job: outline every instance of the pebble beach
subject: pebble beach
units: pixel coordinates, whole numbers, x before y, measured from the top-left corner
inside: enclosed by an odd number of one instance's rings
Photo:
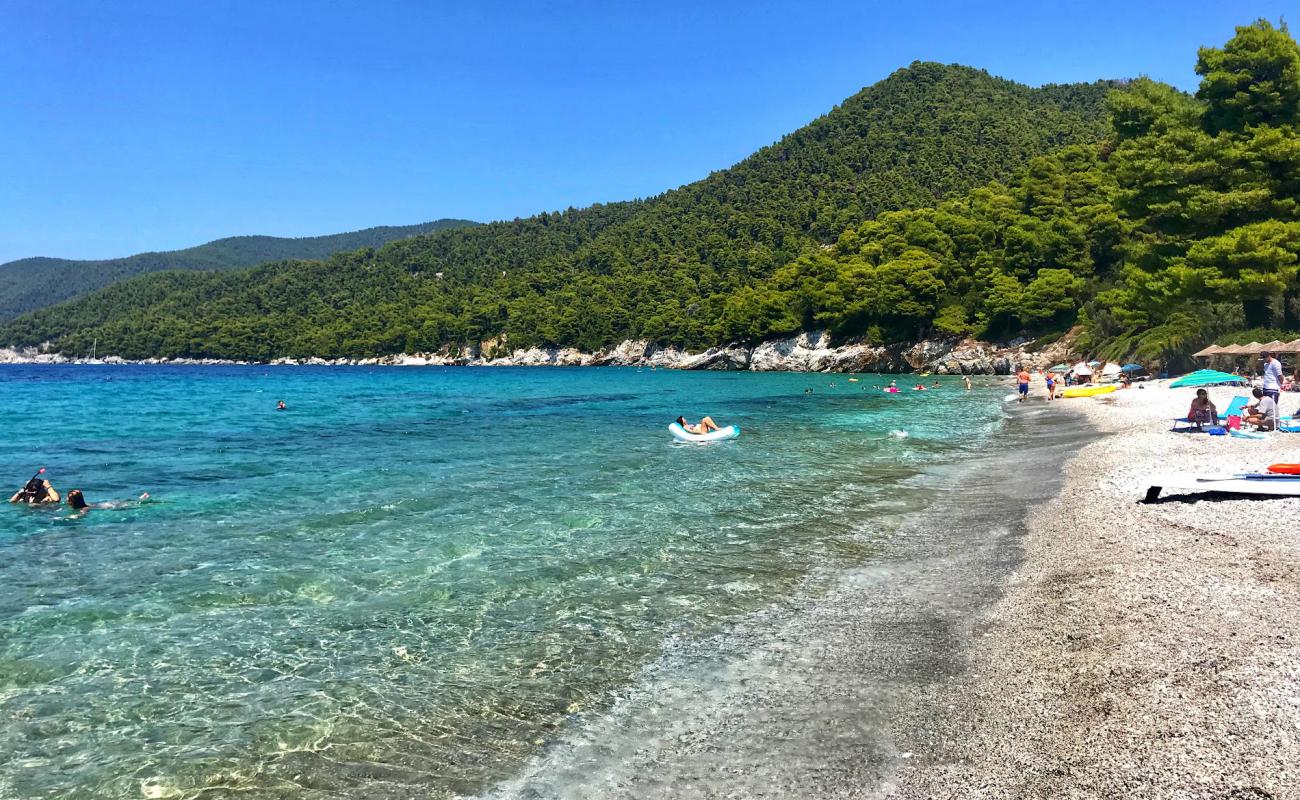
[[[1297,538],[1300,498],[1259,498],[1166,491],[1155,504],[1140,503],[1152,474],[1178,472],[1209,474],[1264,470],[1271,463],[1300,461],[1300,435],[1275,433],[1259,441],[1170,432],[1170,419],[1184,414],[1195,390],[1169,388],[1158,381],[1102,397],[1055,401],[1054,413],[1086,416],[1097,434],[1066,463],[1063,485],[1054,500],[1030,510],[1021,559],[1003,595],[974,629],[962,672],[929,688],[928,706],[941,712],[900,739],[909,754],[882,794],[899,798],[1001,797],[1300,798],[1300,543]],[[1244,389],[1216,386],[1210,396],[1221,410]],[[1296,412],[1297,394],[1282,397],[1281,414]],[[1032,405],[1046,403],[1037,381]]]

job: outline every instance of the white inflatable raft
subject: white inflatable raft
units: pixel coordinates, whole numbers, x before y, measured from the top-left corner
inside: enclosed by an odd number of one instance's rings
[[[686,431],[680,424],[673,422],[668,427],[669,431],[676,440],[683,442],[709,442],[737,438],[740,434],[740,427],[733,425],[726,426],[706,434],[696,434]]]

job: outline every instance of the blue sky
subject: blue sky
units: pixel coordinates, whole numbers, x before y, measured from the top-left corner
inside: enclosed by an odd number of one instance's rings
[[[632,3],[244,2],[0,0],[0,262],[31,255],[94,258],[181,247],[244,232],[298,237],[453,216],[488,220],[656,194],[723,168],[811,120],[866,85],[917,59],[964,63],[1029,84],[1147,75],[1193,90],[1196,47],[1226,41],[1235,26],[1259,17],[1300,19],[1300,2],[1052,2]]]

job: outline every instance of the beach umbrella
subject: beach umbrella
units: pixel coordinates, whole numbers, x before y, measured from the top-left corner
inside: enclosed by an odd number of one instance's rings
[[[1261,346],[1261,352],[1268,352],[1276,354],[1281,351],[1281,348],[1286,348],[1286,343],[1284,343],[1279,340],[1274,340]]]
[[[1098,366],[1102,364],[1102,362],[1098,361],[1091,361],[1086,363],[1088,366],[1093,367]]]
[[[1225,346],[1219,349],[1219,355],[1240,355],[1245,353],[1245,346],[1233,344],[1231,345]]]
[[[1252,342],[1247,345],[1241,346],[1240,354],[1247,355],[1257,355],[1265,350],[1264,346],[1257,342]]]
[[[1118,364],[1112,363],[1106,363],[1101,372],[1102,375],[1108,377],[1112,377],[1120,374],[1122,370]]]
[[[1230,383],[1239,384],[1245,384],[1245,379],[1231,374],[1219,371],[1206,369],[1190,373],[1181,377],[1170,384],[1170,388],[1196,387]]]
[[[1070,368],[1067,364],[1059,364],[1049,368],[1049,372],[1057,373],[1061,373],[1068,372]]]
[[[1193,354],[1193,357],[1211,357],[1211,356],[1223,354],[1223,348],[1216,345],[1211,345]]]
[[[1145,368],[1142,365],[1130,363],[1122,366],[1121,370],[1126,373],[1139,372],[1144,371]]]
[[[1300,353],[1300,339],[1287,343],[1285,352]]]

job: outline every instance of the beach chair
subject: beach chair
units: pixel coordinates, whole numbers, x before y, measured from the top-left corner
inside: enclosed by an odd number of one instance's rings
[[[1245,396],[1238,396],[1233,398],[1226,410],[1218,415],[1219,419],[1226,421],[1226,417],[1234,415],[1241,416],[1245,407],[1249,403],[1249,398]],[[1204,430],[1205,423],[1198,423],[1184,417],[1174,419],[1171,430],[1177,432],[1198,431]],[[1190,426],[1180,428],[1179,425]]]

